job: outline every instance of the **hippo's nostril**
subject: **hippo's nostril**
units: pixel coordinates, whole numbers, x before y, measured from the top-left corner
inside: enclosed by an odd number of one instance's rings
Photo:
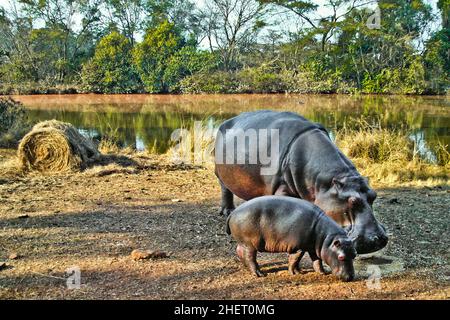
[[[383,236],[380,237],[379,242],[381,246],[382,247],[383,247],[387,244],[388,240],[388,237],[383,235]]]

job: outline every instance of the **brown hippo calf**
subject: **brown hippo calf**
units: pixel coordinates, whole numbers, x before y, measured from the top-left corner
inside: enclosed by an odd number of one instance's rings
[[[260,270],[256,260],[257,252],[289,252],[289,271],[294,274],[299,272],[299,263],[305,252],[309,254],[313,262],[314,270],[320,273],[324,273],[322,261],[331,267],[332,273],[344,281],[352,281],[354,276],[353,260],[356,256],[356,252],[351,241],[344,230],[318,207],[305,200],[282,196],[263,196],[251,200],[243,204],[230,214],[227,220],[227,231],[238,243],[236,250],[239,259],[257,276],[265,276]]]

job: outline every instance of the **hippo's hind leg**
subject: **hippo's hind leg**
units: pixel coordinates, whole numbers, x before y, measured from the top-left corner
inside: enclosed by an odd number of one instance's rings
[[[262,277],[267,276],[260,269],[258,264],[256,260],[257,252],[254,248],[251,248],[247,246],[242,246],[243,250],[243,258],[242,260],[245,265],[249,268],[252,273],[258,277]]]
[[[221,210],[220,208],[219,214],[222,215],[228,216],[235,208],[233,198],[233,193],[219,180],[220,181],[222,197]]]
[[[293,254],[289,254],[289,263],[288,268],[289,272],[293,275],[300,273],[300,261],[304,255],[306,253],[305,252],[300,250],[300,251],[297,252]]]
[[[323,265],[322,260],[318,257],[316,253],[312,251],[311,251],[309,252],[308,252],[313,263],[313,268],[315,272],[322,274],[327,274],[323,267]]]

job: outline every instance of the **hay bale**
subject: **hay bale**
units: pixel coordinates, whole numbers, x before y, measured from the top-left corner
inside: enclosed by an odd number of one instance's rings
[[[51,120],[36,124],[30,132],[21,140],[18,150],[18,156],[22,169],[26,171],[37,171],[49,173],[55,173],[71,171],[77,171],[84,168],[90,163],[99,159],[100,154],[93,142],[83,137],[73,125],[55,120]]]

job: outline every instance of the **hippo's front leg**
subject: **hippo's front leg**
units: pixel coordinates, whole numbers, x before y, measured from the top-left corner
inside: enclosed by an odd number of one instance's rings
[[[293,275],[300,273],[300,262],[305,253],[305,252],[301,250],[296,253],[293,254],[289,254],[289,264],[288,268],[289,272]]]
[[[313,268],[315,271],[316,272],[325,275],[327,274],[323,267],[323,264],[321,259],[317,256],[315,252],[311,251],[309,252],[308,252],[313,263]]]
[[[221,208],[219,214],[221,215],[228,216],[235,208],[233,198],[233,193],[220,181],[221,188],[222,198]]]

